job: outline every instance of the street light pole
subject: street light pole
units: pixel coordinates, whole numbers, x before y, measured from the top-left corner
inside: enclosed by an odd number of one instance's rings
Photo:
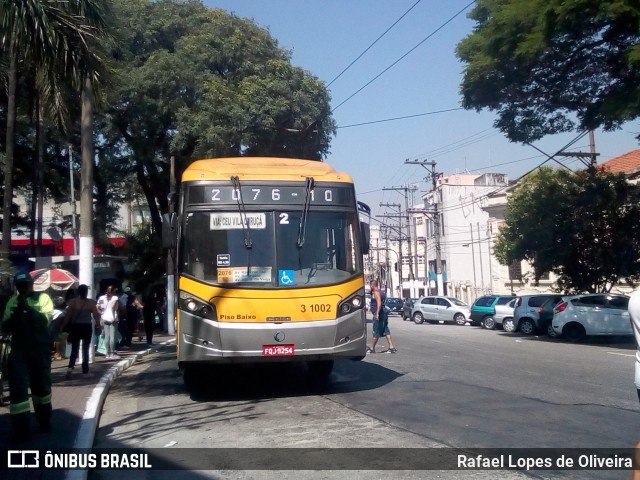
[[[475,256],[473,242],[474,244],[473,235],[473,227],[471,223],[470,222],[470,227],[471,241],[470,245],[472,254],[473,274],[474,284],[473,286],[474,290],[474,294],[475,296],[477,285],[476,269],[475,264]]]
[[[483,265],[482,257],[481,248],[480,229],[479,222],[477,222],[478,241],[479,249],[479,262],[480,266],[481,286],[483,290],[484,288],[484,284]]]

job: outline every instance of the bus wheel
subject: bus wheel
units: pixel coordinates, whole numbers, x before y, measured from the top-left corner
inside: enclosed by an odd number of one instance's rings
[[[312,361],[308,362],[309,371],[312,377],[317,380],[326,380],[330,375],[333,369],[334,365],[334,360],[322,360],[320,361]]]

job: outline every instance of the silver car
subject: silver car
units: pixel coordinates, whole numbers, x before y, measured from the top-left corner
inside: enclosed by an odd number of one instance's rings
[[[519,331],[527,335],[532,335],[541,329],[540,320],[540,308],[547,300],[552,299],[559,302],[563,297],[558,294],[540,294],[536,295],[526,295],[517,297],[514,310],[513,321],[503,321],[503,329],[508,332],[512,332]]]
[[[459,325],[464,325],[470,318],[471,313],[469,305],[453,297],[439,296],[427,296],[421,298],[412,306],[411,317],[416,324],[420,324],[427,320],[427,321],[436,323],[441,321],[446,322],[454,322]]]
[[[569,297],[565,297],[564,301],[555,307],[552,322],[552,328],[557,334],[562,335],[569,341],[574,342],[581,341],[586,336],[594,336],[633,335],[628,309],[629,297],[625,295],[603,294],[590,294]]]

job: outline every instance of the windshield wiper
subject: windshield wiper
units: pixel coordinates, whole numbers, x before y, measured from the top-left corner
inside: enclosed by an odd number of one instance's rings
[[[231,179],[234,189],[238,192],[236,198],[241,221],[244,238],[245,247],[248,249],[252,249],[252,243],[249,226],[246,213],[246,209],[242,197],[241,192],[241,188],[238,176],[232,176]]]
[[[250,233],[250,229],[247,217],[246,210],[243,199],[242,199],[240,182],[238,176],[232,176],[231,180],[234,188],[237,192],[237,202],[244,238],[244,242],[247,253],[247,278],[250,282],[251,272],[251,263],[252,241]]]
[[[310,204],[311,198],[311,194],[314,188],[315,184],[313,177],[306,177],[306,190],[305,201],[302,215],[300,220],[299,231],[297,242],[297,247],[300,248],[304,245],[305,241],[306,227],[307,220]]]

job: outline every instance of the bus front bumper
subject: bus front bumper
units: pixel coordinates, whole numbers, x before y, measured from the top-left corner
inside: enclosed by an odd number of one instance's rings
[[[221,322],[200,318],[181,311],[178,353],[178,363],[227,363],[323,360],[343,358],[360,359],[364,358],[366,353],[366,328],[365,311],[359,310],[334,320],[308,322],[258,323]],[[293,346],[293,355],[265,356],[262,349],[266,346]]]

